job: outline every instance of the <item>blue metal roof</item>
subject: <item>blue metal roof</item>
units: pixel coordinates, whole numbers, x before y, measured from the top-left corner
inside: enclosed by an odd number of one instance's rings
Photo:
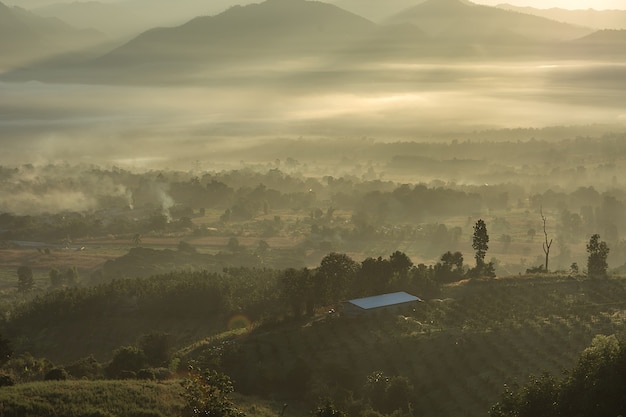
[[[348,300],[348,302],[366,310],[389,306],[406,303],[409,302],[422,301],[421,299],[405,292],[395,292],[397,293],[392,293],[358,299]]]

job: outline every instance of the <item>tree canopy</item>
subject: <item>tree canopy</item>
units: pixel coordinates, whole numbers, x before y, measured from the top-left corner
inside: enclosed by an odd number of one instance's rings
[[[626,348],[626,343],[615,336],[597,335],[590,346],[582,352],[575,367],[560,381],[547,372],[539,377],[532,376],[526,385],[516,390],[515,387],[506,387],[500,401],[491,408],[489,417],[562,417],[585,416],[611,417],[622,415],[626,409]]]

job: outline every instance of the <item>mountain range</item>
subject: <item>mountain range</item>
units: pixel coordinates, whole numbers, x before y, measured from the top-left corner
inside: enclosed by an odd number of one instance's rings
[[[377,25],[366,19],[325,3],[300,0],[267,0],[263,3],[244,6],[235,6],[218,15],[198,17],[178,27],[152,29],[140,35],[121,47],[114,50],[97,60],[96,66],[112,67],[119,66],[142,66],[148,63],[176,63],[188,68],[197,65],[214,67],[236,63],[261,61],[268,62],[283,58],[302,57],[329,53],[333,49],[362,38],[376,30]]]
[[[27,63],[32,60],[36,60],[94,45],[104,41],[103,35],[91,29],[80,30],[72,27],[56,18],[44,18],[18,7],[10,7],[0,2],[0,69]]]
[[[375,22],[380,22],[394,14],[414,6],[426,0],[387,0],[383,1],[377,0],[323,0],[341,8],[364,17]]]
[[[32,12],[45,17],[55,17],[64,21],[77,28],[93,28],[106,34],[112,39],[126,37],[138,34],[153,27],[170,26],[180,25],[198,16],[211,15],[220,13],[235,5],[242,5],[251,3],[255,0],[179,0],[175,1],[165,0],[124,0],[113,3],[100,1],[60,2],[32,8]]]
[[[558,8],[541,9],[530,7],[521,7],[508,4],[501,4],[496,7],[501,9],[523,13],[542,17],[561,22],[563,22],[600,30],[605,29],[626,29],[626,10],[596,10],[592,9],[580,10],[573,10]]]
[[[150,29],[98,58],[70,68],[61,66],[55,69],[56,78],[71,77],[90,82],[173,82],[200,77],[215,79],[210,72],[218,70],[226,74],[241,70],[254,71],[256,67],[267,68],[307,61],[357,66],[363,63],[378,64],[399,58],[417,60],[438,57],[447,59],[532,57],[542,59],[558,57],[561,50],[570,58],[580,51],[587,57],[601,43],[603,56],[621,51],[626,44],[621,33],[604,33],[591,38],[592,30],[531,15],[478,5],[462,0],[427,0],[394,15],[379,24],[329,3],[304,0],[267,0],[259,3],[231,7],[219,14],[197,17],[179,26]],[[30,73],[20,77],[36,77]]]
[[[526,40],[548,42],[572,40],[590,34],[592,30],[531,15],[520,13],[516,13],[492,7],[479,5],[457,0],[429,0],[392,16],[385,22],[389,23],[410,23],[419,27],[432,37],[463,42],[481,41],[485,42],[519,41]]]

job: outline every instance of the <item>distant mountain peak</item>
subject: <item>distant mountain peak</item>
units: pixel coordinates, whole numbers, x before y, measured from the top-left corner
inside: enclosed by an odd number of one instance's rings
[[[423,2],[418,4],[418,6],[434,7],[464,7],[476,5],[466,0],[426,0]]]

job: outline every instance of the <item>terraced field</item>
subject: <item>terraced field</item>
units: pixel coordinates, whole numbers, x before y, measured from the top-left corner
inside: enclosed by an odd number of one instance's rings
[[[621,333],[625,331],[626,279],[616,278],[604,281],[590,281],[551,276],[509,278],[487,281],[468,281],[445,288],[443,299],[427,301],[402,315],[384,314],[376,317],[352,319],[330,316],[273,328],[260,328],[227,344],[223,359],[226,372],[234,378],[238,390],[244,393],[266,395],[277,399],[302,398],[312,401],[325,396],[333,397],[339,405],[348,406],[349,393],[361,390],[369,373],[380,371],[389,376],[406,376],[415,388],[411,406],[416,415],[441,416],[483,416],[499,398],[505,384],[524,383],[529,375],[547,371],[557,376],[574,365],[581,351],[588,346],[595,335]]]

